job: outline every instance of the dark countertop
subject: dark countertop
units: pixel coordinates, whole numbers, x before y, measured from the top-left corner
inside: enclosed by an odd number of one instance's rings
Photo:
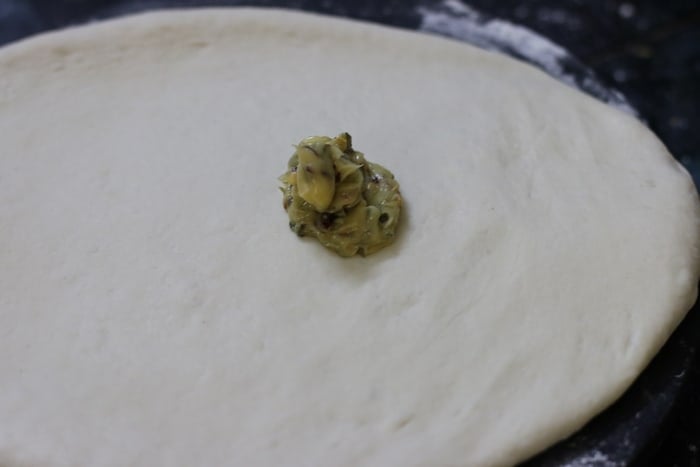
[[[532,0],[527,2],[512,0],[472,0],[467,3],[485,13],[524,25],[565,47],[595,72],[604,83],[621,91],[670,150],[693,173],[696,183],[700,185],[700,0],[667,0],[663,2],[651,0]],[[677,372],[666,386],[659,388],[643,377],[637,386],[637,392],[650,401],[662,401],[658,415],[665,422],[652,429],[657,431],[641,456],[636,457],[635,465],[693,467],[700,467],[700,360],[694,356],[700,351],[700,310],[697,306],[683,324],[671,347],[654,364],[662,371]],[[271,1],[174,0],[0,0],[0,45],[38,32],[109,16],[122,12],[175,4],[189,6],[203,5],[254,4],[266,5],[284,3]],[[372,1],[289,1],[304,8],[414,28],[416,19],[411,13],[412,6],[437,4],[437,1],[400,0]],[[578,465],[610,465],[596,460]]]

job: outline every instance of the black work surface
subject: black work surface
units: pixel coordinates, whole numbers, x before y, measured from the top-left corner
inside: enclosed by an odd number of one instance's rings
[[[469,4],[484,13],[524,25],[568,49],[606,85],[620,90],[670,150],[693,174],[697,185],[700,181],[700,0],[641,1],[599,0],[566,0],[502,1],[471,0]],[[654,361],[622,399],[577,434],[528,462],[526,466],[605,466],[634,465],[700,467],[700,361],[696,356],[700,347],[700,309],[695,307]],[[356,1],[288,0],[284,1],[169,0],[0,0],[0,45],[39,32],[136,11],[160,7],[241,5],[286,6],[411,28],[420,24],[416,7],[441,4],[435,1],[419,0]]]

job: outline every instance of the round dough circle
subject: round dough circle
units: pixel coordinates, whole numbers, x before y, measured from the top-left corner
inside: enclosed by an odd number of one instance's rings
[[[520,461],[572,432],[618,397],[648,362],[695,300],[699,269],[698,236],[700,209],[693,181],[656,138],[637,121],[551,79],[530,66],[456,42],[398,30],[298,13],[239,9],[153,13],[38,37],[0,51],[0,344],[0,463],[4,465],[111,465],[388,466],[504,465]],[[332,135],[349,130],[359,151],[395,172],[407,204],[397,243],[370,258],[344,259],[290,233],[275,184],[296,141],[312,134]]]

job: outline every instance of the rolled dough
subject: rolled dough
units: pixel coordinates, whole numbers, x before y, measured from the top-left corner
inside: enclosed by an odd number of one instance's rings
[[[0,50],[0,356],[0,464],[11,466],[214,466],[494,466],[518,462],[571,433],[616,399],[642,370],[694,302],[698,285],[700,208],[692,179],[640,122],[559,83],[530,66],[456,42],[387,28],[291,12],[237,9],[152,13],[37,37]],[[296,141],[312,134],[332,135],[351,131],[357,148],[395,173],[406,202],[398,243],[369,258],[344,259],[290,233],[276,184]]]

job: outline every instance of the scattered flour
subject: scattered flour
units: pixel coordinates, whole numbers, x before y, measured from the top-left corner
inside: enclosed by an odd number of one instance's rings
[[[610,459],[607,455],[599,451],[595,451],[580,457],[573,461],[561,467],[622,467],[623,464]]]
[[[482,48],[501,51],[536,65],[552,76],[565,83],[581,90],[629,114],[637,116],[636,110],[630,105],[622,94],[601,84],[596,76],[575,58],[565,49],[527,28],[499,19],[491,18],[456,0],[443,0],[442,3],[418,6],[417,11],[421,18],[419,30],[462,40]]]

